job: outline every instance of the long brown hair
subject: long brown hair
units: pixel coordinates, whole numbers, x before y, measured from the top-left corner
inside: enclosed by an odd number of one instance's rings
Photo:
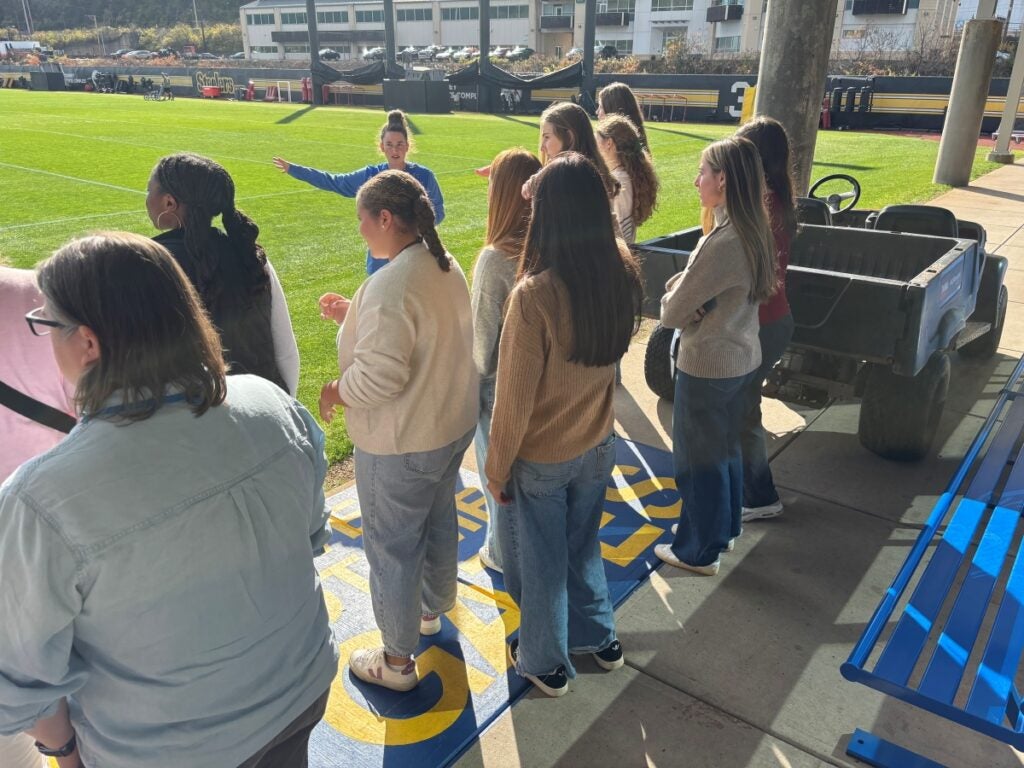
[[[632,213],[634,224],[637,228],[651,217],[656,206],[659,181],[649,154],[642,144],[638,130],[628,118],[621,114],[608,115],[599,122],[596,132],[601,137],[612,141],[620,163],[630,179],[633,191],[633,208]]]
[[[619,82],[614,82],[601,89],[598,94],[598,102],[605,115],[620,114],[628,118],[636,127],[644,147],[649,153],[650,147],[639,103],[633,91],[626,84]]]
[[[551,105],[542,112],[540,125],[543,129],[544,123],[548,123],[563,146],[563,151],[572,151],[580,153],[591,161],[599,172],[606,190],[607,197],[611,199],[618,193],[619,185],[609,171],[598,149],[590,119],[583,108],[571,102],[559,102]],[[539,153],[542,162],[546,164],[551,160],[541,148]]]
[[[765,190],[761,160],[755,146],[749,140],[733,136],[711,143],[702,154],[702,158],[713,171],[725,173],[725,194],[728,217],[740,240],[751,271],[752,280],[749,298],[753,303],[760,303],[771,297],[777,290],[776,272],[777,252],[764,202]]]
[[[225,368],[219,338],[202,307],[195,289],[168,251],[148,238],[124,232],[105,232],[70,241],[37,268],[38,284],[52,316],[69,327],[55,332],[70,333],[80,326],[86,326],[99,338],[100,358],[78,378],[75,401],[83,414],[119,420],[138,421],[149,417],[160,407],[169,389],[180,389],[197,417],[224,400],[226,392]],[[124,408],[109,418],[101,413],[106,401],[120,391]]]
[[[612,365],[627,351],[632,336],[638,328],[643,291],[638,264],[626,245],[616,238],[611,213],[600,174],[592,161],[578,153],[567,151],[548,163],[538,175],[532,200],[533,211],[519,272],[520,277],[536,275],[550,268],[567,289],[572,317],[573,337],[569,360],[590,367]]]
[[[405,171],[386,170],[363,184],[357,195],[357,205],[365,211],[376,217],[384,210],[388,210],[401,225],[403,229],[411,234],[420,236],[442,270],[446,272],[451,269],[451,261],[436,230],[434,209],[425,190],[418,180]]]
[[[499,153],[491,165],[489,180],[487,229],[485,239],[486,244],[517,258],[522,250],[530,219],[531,203],[524,199],[521,192],[523,184],[541,169],[541,163],[533,154],[522,148],[513,148]]]
[[[777,200],[776,212],[779,218],[779,222],[774,222],[791,238],[795,236],[797,228],[795,196],[789,137],[783,125],[777,119],[762,116],[756,118],[740,127],[735,136],[747,139],[754,144],[760,154],[766,185],[769,192],[774,194]]]

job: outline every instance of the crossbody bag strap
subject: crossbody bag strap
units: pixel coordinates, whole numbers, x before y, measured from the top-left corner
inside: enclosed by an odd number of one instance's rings
[[[17,413],[38,423],[64,433],[70,432],[77,422],[74,418],[62,411],[30,397],[0,381],[0,404]]]

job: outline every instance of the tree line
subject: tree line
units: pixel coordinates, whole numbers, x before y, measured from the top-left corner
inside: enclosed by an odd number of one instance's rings
[[[93,15],[100,26],[138,26],[142,27],[169,26],[194,22],[193,0],[74,0],[0,0],[0,28],[15,28],[24,33],[26,29],[24,6],[28,7],[34,30],[49,30],[93,27]],[[212,23],[219,22],[238,22],[241,0],[195,0],[195,7],[201,21]]]

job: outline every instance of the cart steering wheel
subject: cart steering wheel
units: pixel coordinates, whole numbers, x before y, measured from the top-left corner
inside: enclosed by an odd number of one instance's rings
[[[820,179],[809,189],[808,197],[826,202],[832,214],[842,213],[853,208],[859,200],[861,193],[860,183],[853,177],[846,174],[831,174]],[[823,197],[815,194],[818,188],[832,181],[847,181],[851,187],[849,191],[833,193]]]

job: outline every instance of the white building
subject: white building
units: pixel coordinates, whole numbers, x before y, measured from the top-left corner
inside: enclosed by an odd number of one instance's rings
[[[599,45],[614,45],[620,54],[659,55],[671,40],[685,36],[701,40],[710,51],[754,53],[760,49],[768,0],[645,0],[597,0],[596,40]],[[955,0],[837,0],[837,19],[832,46],[837,50],[860,50],[873,39],[909,44],[926,29],[945,36],[953,32],[958,4]],[[580,0],[490,0],[490,39],[492,45],[529,47],[545,55],[562,56],[583,44],[586,5]],[[474,0],[395,0],[397,48],[429,45],[462,46],[479,44],[479,6]],[[305,0],[255,0],[239,8],[246,54],[257,59],[309,58]],[[384,42],[383,3],[378,0],[323,1],[316,3],[321,46],[332,48],[353,59]]]

